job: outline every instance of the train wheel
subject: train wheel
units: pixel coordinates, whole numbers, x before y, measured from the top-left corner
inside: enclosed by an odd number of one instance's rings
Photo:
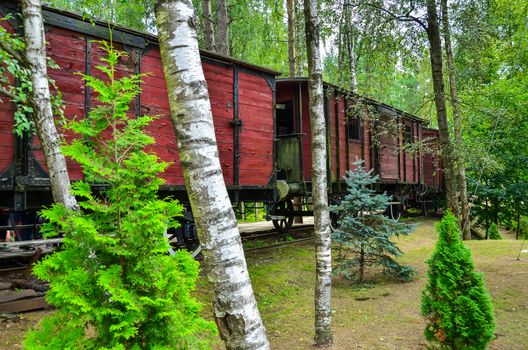
[[[274,226],[277,231],[282,234],[289,232],[293,224],[294,218],[294,206],[292,200],[288,199],[278,203],[275,209],[275,215],[285,217],[277,220],[272,220]]]
[[[185,211],[182,216],[177,218],[180,225],[178,228],[171,228],[165,235],[169,242],[172,248],[168,252],[174,256],[174,249],[184,249],[188,251],[195,258],[201,251],[201,247],[199,242],[193,217],[191,211]]]

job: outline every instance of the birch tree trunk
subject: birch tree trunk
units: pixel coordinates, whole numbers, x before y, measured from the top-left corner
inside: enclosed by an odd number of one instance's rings
[[[446,191],[448,206],[455,216],[459,218],[458,201],[456,190],[456,184],[455,167],[453,155],[453,146],[449,134],[445,99],[442,60],[442,52],[440,36],[439,25],[435,0],[427,0],[427,33],[430,46],[430,58],[432,70],[432,75],[439,132],[439,138],[441,153],[444,169],[444,175],[446,186]]]
[[[309,76],[309,93],[310,117],[312,140],[312,192],[314,211],[314,226],[316,257],[315,315],[315,343],[319,346],[326,346],[331,344],[333,339],[331,328],[331,254],[330,221],[328,208],[327,177],[326,160],[327,156],[326,143],[326,130],[324,114],[324,103],[322,73],[322,67],[319,44],[319,23],[317,9],[317,0],[304,0],[306,39]]]
[[[287,0],[287,5],[288,27],[288,50],[289,72],[289,77],[294,79],[296,70],[295,69],[295,58],[296,60],[295,53],[295,15],[294,0]]]
[[[456,68],[455,68],[451,41],[448,11],[448,4],[447,0],[441,0],[444,41],[448,68],[449,81],[451,100],[451,104],[453,112],[455,147],[455,157],[457,164],[457,169],[458,185],[461,211],[460,216],[461,217],[460,224],[463,234],[463,240],[471,240],[471,223],[469,211],[469,204],[468,199],[464,160],[461,154],[462,139],[461,124],[461,119],[459,111],[456,76]]]
[[[200,59],[192,0],[158,0],[156,7],[156,14],[163,67],[168,90],[172,121],[177,137],[180,160],[199,238],[203,249],[205,268],[214,290],[214,317],[221,337],[227,349],[270,349],[266,334],[257,306],[247,268],[237,224],[223,179],[218,153],[208,92]]]
[[[223,55],[228,56],[230,55],[229,40],[229,21],[226,0],[215,0],[216,8],[216,32],[215,30],[216,38],[216,42],[217,52]]]
[[[31,72],[31,77],[33,90],[32,95],[32,102],[34,110],[33,116],[37,135],[41,145],[49,171],[52,193],[55,202],[63,204],[67,209],[76,210],[80,207],[72,193],[65,158],[61,151],[61,140],[57,131],[52,110],[48,78],[44,28],[42,17],[40,0],[22,0],[22,9],[26,47],[26,56]]]
[[[204,31],[205,45],[207,50],[212,51],[216,51],[214,34],[213,25],[213,20],[211,10],[211,0],[201,0],[203,16],[204,27]]]

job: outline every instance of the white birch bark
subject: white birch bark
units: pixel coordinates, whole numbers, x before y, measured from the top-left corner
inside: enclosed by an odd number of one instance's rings
[[[247,268],[238,227],[223,179],[218,153],[208,92],[200,59],[192,0],[159,0],[156,6],[156,14],[164,73],[167,84],[173,125],[177,136],[180,160],[199,238],[202,246],[206,271],[214,290],[214,316],[221,337],[227,349],[270,349],[266,334],[257,306]]]
[[[314,226],[316,257],[315,315],[315,343],[319,346],[326,346],[331,344],[333,339],[331,328],[331,254],[330,221],[328,208],[327,177],[326,159],[327,155],[326,144],[326,130],[324,114],[324,103],[322,73],[322,67],[319,44],[319,23],[317,11],[317,0],[304,0],[304,6],[309,78],[309,91],[310,119],[312,139],[312,191],[314,211]]]
[[[78,210],[78,204],[71,191],[70,182],[67,170],[65,158],[60,150],[61,142],[54,120],[51,103],[47,68],[45,39],[40,0],[22,0],[22,8],[25,40],[26,44],[26,58],[30,67],[33,91],[32,100],[34,111],[34,119],[37,135],[40,141],[48,168],[54,202],[62,203],[67,209]]]

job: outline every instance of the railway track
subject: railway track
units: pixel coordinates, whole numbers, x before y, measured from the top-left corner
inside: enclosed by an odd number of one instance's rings
[[[301,242],[312,240],[313,225],[294,226],[288,233],[279,233],[273,229],[268,229],[260,231],[242,234],[242,241],[244,245],[244,251],[249,252],[254,252],[260,250],[264,250],[276,247],[289,245]],[[59,243],[63,239],[46,239],[37,241],[15,242],[8,244],[4,243],[2,247],[5,249],[9,246],[13,248],[19,248],[19,246],[23,246],[27,248],[31,246],[35,247],[45,245],[47,246],[43,255],[52,252],[52,248],[49,248],[50,245]],[[16,249],[16,251],[0,251],[0,255],[4,257],[0,260],[4,260],[11,258],[29,259],[34,255],[35,251],[30,249]],[[0,274],[13,272],[23,270],[27,268],[30,263],[24,263],[16,261],[5,267],[0,267]]]
[[[269,230],[260,232],[256,232],[250,236],[243,236],[242,241],[244,245],[244,252],[252,252],[260,250],[264,250],[276,247],[294,244],[307,241],[313,240],[313,225],[306,225],[293,228],[287,233],[279,233],[275,230]],[[253,242],[262,242],[262,245],[248,244]]]

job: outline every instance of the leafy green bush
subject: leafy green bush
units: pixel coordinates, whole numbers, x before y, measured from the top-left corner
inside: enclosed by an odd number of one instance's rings
[[[428,282],[425,289],[422,293],[421,312],[426,319],[425,338],[437,344],[443,349],[472,349],[476,350],[486,349],[487,345],[493,338],[493,333],[495,326],[492,303],[483,281],[482,275],[475,272],[470,252],[461,241],[461,234],[458,228],[456,218],[449,211],[437,226],[439,238],[432,256],[427,262],[429,266],[428,277]]]
[[[349,279],[357,278],[358,282],[363,282],[365,268],[370,265],[377,265],[382,267],[385,273],[395,276],[407,281],[413,277],[414,271],[412,267],[399,264],[393,259],[403,253],[391,240],[392,236],[407,235],[412,229],[412,225],[397,223],[383,214],[390,204],[391,197],[384,194],[377,194],[369,187],[378,181],[378,176],[372,176],[370,172],[366,172],[361,162],[355,162],[356,170],[347,172],[345,179],[348,193],[339,205],[332,206],[331,211],[339,216],[337,228],[333,231],[332,238],[335,248],[335,262],[334,273]]]
[[[115,66],[123,54],[105,43],[99,44],[109,53],[104,65],[97,68],[106,75],[105,80],[84,76],[88,86],[97,94],[100,104],[91,111],[88,117],[69,123],[69,128],[83,137],[64,147],[64,153],[82,166],[87,179],[73,184],[72,189],[80,201],[81,211],[69,212],[57,203],[40,214],[49,222],[44,229],[47,236],[64,234],[63,249],[46,259],[35,267],[34,272],[38,277],[51,282],[47,300],[58,309],[42,321],[38,330],[29,332],[23,345],[28,349],[196,349],[209,348],[212,335],[215,331],[213,324],[198,317],[201,306],[191,295],[199,272],[199,265],[187,252],[179,251],[173,256],[167,254],[169,246],[163,234],[168,228],[177,225],[175,219],[183,209],[174,199],[158,199],[157,192],[163,181],[157,176],[167,168],[168,163],[160,162],[156,155],[143,150],[155,140],[142,131],[154,118],[145,115],[133,119],[127,115],[129,106],[140,91],[139,84],[141,76],[135,75],[115,80]],[[94,193],[91,184],[100,184],[98,193]]]
[[[488,232],[488,239],[495,240],[501,240],[502,238],[499,232],[497,225],[494,223],[489,227]]]

